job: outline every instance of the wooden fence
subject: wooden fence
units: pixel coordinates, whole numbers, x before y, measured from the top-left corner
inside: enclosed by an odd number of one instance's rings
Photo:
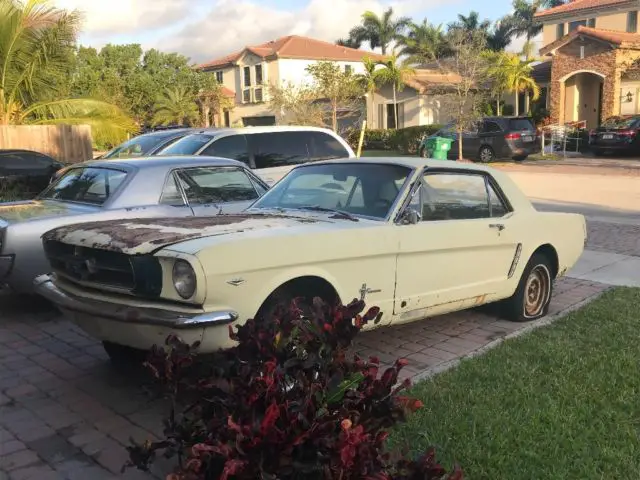
[[[93,159],[91,129],[90,125],[32,125],[26,126],[0,125],[0,149],[20,149],[31,150],[46,154],[64,163],[75,163]]]

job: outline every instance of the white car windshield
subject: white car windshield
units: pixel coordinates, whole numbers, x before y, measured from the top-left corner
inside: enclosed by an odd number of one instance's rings
[[[336,211],[351,215],[377,219],[386,219],[413,169],[400,165],[361,162],[352,163],[308,164],[293,170],[262,197],[252,205],[251,209],[284,209],[328,211]]]

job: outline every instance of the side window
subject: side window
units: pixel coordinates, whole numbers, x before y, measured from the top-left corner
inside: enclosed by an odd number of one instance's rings
[[[336,138],[322,132],[309,132],[310,156],[311,161],[338,158],[345,158],[349,156],[348,152]]]
[[[447,173],[426,174],[423,179],[424,183],[422,189],[422,221],[475,219],[490,217],[489,198],[486,187],[484,175]]]
[[[182,197],[179,191],[176,181],[176,176],[172,173],[168,179],[163,189],[159,204],[163,205],[180,206],[184,206],[184,202]]]
[[[248,134],[248,140],[252,146],[255,159],[255,169],[302,164],[310,160],[307,146],[308,138],[308,132],[298,131],[292,132],[279,132]]]
[[[202,155],[212,156],[232,159],[237,160],[249,165],[249,156],[246,138],[244,135],[230,135],[215,140],[199,154]]]
[[[192,205],[244,201],[249,201],[258,198],[258,194],[252,182],[246,173],[241,169],[230,167],[197,167],[179,171],[178,176],[187,196],[187,201]]]
[[[497,133],[502,131],[502,130],[499,125],[495,122],[491,121],[488,121],[484,123],[484,127],[483,132],[486,133]]]
[[[502,200],[490,182],[488,182],[488,188],[489,200],[491,211],[491,217],[496,218],[501,217],[509,213],[509,209],[507,208]]]

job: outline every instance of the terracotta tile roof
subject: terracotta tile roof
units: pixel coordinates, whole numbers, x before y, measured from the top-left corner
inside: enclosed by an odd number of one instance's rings
[[[583,26],[579,26],[576,30],[555,41],[540,49],[540,55],[546,55],[560,47],[569,43],[579,36],[583,36],[590,37],[616,45],[623,48],[640,49],[640,34],[593,28]]]
[[[226,87],[222,86],[221,90],[224,95],[231,98],[235,98],[235,92],[232,90]]]
[[[445,74],[429,69],[416,69],[415,73],[405,80],[404,83],[421,94],[428,93],[429,88],[436,86],[448,85],[458,83],[460,79],[459,75],[453,74]]]
[[[247,46],[242,50],[212,61],[199,65],[198,68],[206,68],[226,66],[234,63],[247,51],[263,58],[274,57],[281,58],[342,61],[360,62],[366,56],[376,60],[384,60],[384,56],[368,51],[350,48],[311,38],[294,35],[291,35],[257,45]]]
[[[535,14],[537,18],[550,16],[553,15],[568,14],[585,10],[613,6],[629,3],[634,3],[629,0],[573,0],[566,4],[540,11]]]

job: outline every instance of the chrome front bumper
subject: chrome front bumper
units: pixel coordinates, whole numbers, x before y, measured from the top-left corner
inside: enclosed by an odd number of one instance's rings
[[[54,284],[50,275],[40,275],[34,281],[34,288],[36,292],[59,307],[60,309],[126,323],[163,327],[177,330],[192,329],[199,329],[229,324],[239,319],[236,311],[217,311],[194,314],[190,314],[161,308],[135,307],[119,304],[78,297],[62,290]]]

